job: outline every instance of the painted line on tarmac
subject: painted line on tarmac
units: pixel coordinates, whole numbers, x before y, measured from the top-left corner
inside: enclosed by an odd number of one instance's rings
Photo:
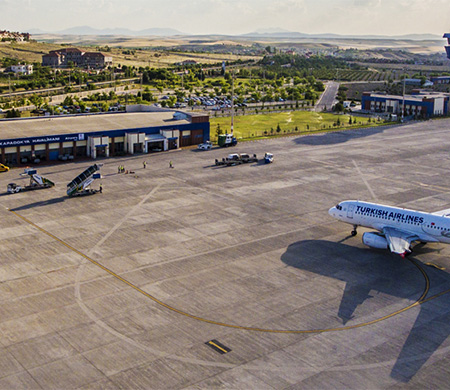
[[[430,288],[430,281],[428,276],[424,270],[416,261],[409,259],[409,261],[419,269],[423,276],[425,281],[425,287],[423,293],[416,301],[401,309],[389,314],[370,321],[363,322],[358,324],[340,327],[319,329],[303,329],[299,330],[287,329],[276,329],[262,328],[232,324],[212,320],[188,313],[182,310],[169,305],[148,293],[129,281],[95,260],[75,248],[34,223],[25,217],[12,210],[8,210],[12,213],[27,223],[71,250],[117,279],[161,306],[169,310],[194,320],[214,325],[242,330],[268,333],[289,334],[307,334],[333,332],[360,328],[386,320],[421,304],[432,300],[448,293],[450,289],[437,294],[429,298],[425,299]]]
[[[363,181],[369,191],[371,195],[373,200],[377,200],[377,196],[375,194],[373,190],[364,176],[360,169],[355,160],[352,160],[355,167],[359,175]]]

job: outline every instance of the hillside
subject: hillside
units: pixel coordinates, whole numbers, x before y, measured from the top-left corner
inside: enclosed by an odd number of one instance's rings
[[[144,47],[144,45],[149,45],[149,41],[142,38],[130,39],[131,43],[125,38],[111,37],[108,41],[104,42],[100,45],[94,43],[88,44],[85,40],[84,44],[76,44],[76,39],[70,42],[70,39],[65,40],[66,43],[54,43],[33,41],[25,42],[0,42],[0,58],[7,57],[18,59],[19,61],[29,63],[42,61],[42,56],[52,50],[56,50],[70,46],[77,47],[86,51],[107,51],[113,58],[113,63],[123,65],[141,67],[151,66],[152,67],[165,67],[181,61],[190,60],[194,60],[200,63],[218,63],[224,61],[233,61],[239,58],[243,60],[255,57],[233,55],[225,53],[221,54],[209,53],[193,53],[173,52],[166,50],[156,50]],[[159,40],[152,42],[161,47],[168,43],[164,40]]]

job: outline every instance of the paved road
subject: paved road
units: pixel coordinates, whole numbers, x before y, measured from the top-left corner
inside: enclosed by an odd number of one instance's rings
[[[339,88],[339,83],[332,81],[331,81],[325,84],[326,88],[315,108],[314,111],[322,111],[326,108],[327,109],[331,109],[335,101],[336,96]]]

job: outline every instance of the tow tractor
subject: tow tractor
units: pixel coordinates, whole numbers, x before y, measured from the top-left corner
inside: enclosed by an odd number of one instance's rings
[[[49,180],[37,174],[37,170],[28,168],[20,175],[23,176],[29,176],[30,180],[29,185],[22,186],[15,183],[8,184],[7,188],[7,192],[11,194],[20,192],[40,189],[49,188],[53,187],[55,184]]]
[[[271,163],[273,162],[274,158],[273,154],[271,153],[265,153],[264,160],[266,164]]]
[[[244,153],[242,154],[229,154],[228,157],[222,159],[221,161],[217,159],[215,161],[215,165],[217,166],[224,165],[228,166],[239,165],[245,163],[259,162],[257,157],[254,153],[252,157],[248,154]]]
[[[101,179],[101,174],[96,172],[100,170],[100,169],[103,164],[94,164],[88,168],[80,174],[67,185],[67,195],[70,197],[87,195],[91,195],[100,192],[100,190],[95,190],[90,188],[90,186],[95,179]]]
[[[5,172],[9,171],[10,168],[8,166],[1,164],[0,165],[0,172]]]

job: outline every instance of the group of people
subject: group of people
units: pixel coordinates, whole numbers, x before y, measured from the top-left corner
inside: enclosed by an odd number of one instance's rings
[[[128,173],[128,171],[126,171],[124,166],[123,165],[119,165],[118,168],[118,173]],[[147,161],[143,161],[143,169],[146,169],[147,165]],[[169,161],[169,166],[170,168],[174,168],[173,162],[171,161]]]

